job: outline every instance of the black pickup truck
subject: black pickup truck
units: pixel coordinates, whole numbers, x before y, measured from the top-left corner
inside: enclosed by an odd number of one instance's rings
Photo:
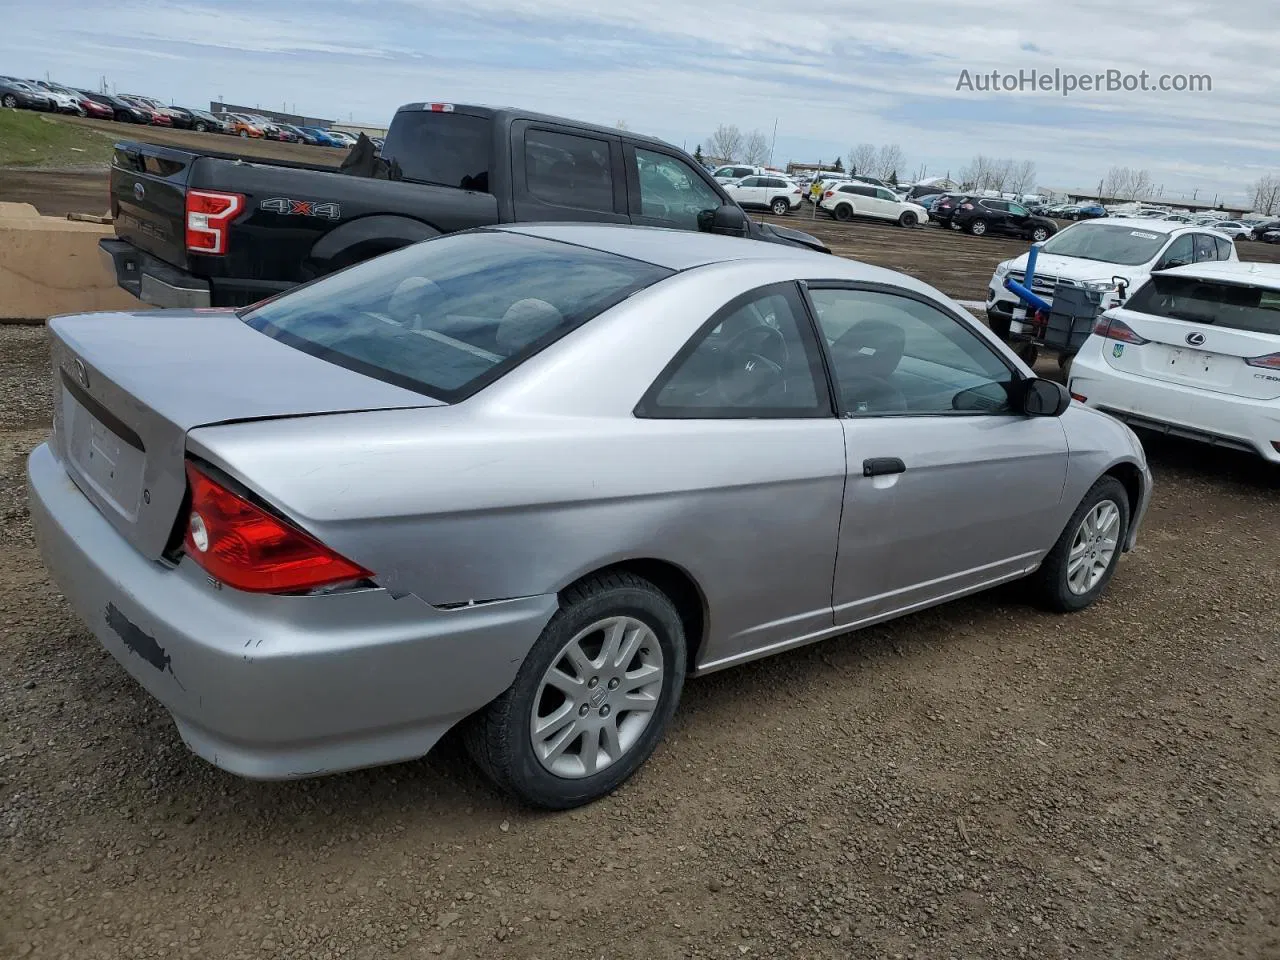
[[[521,111],[439,103],[415,103],[397,110],[379,154],[363,138],[339,168],[190,151],[136,142],[116,144],[110,177],[115,236],[99,242],[115,271],[119,285],[147,303],[174,307],[248,305],[298,284],[414,242],[465,229],[508,222],[577,221],[626,223],[733,234],[831,252],[818,240],[801,232],[750,220],[701,166],[680,150],[661,141],[627,132]]]

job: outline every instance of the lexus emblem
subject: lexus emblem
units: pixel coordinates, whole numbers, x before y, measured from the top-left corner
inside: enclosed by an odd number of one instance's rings
[[[1206,341],[1205,335],[1199,332],[1191,332],[1186,335],[1186,342],[1191,345],[1196,346],[1203,345]]]
[[[76,378],[81,385],[87,389],[89,385],[89,379],[86,367],[82,360],[77,358],[74,362],[74,366]]]
[[[133,194],[138,201],[142,201],[145,196],[145,188],[142,182],[135,182],[133,189]]]

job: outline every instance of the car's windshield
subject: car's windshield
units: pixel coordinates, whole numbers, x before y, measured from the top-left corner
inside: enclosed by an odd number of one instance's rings
[[[1280,291],[1193,277],[1156,274],[1137,290],[1126,305],[1127,309],[1155,316],[1184,320],[1241,330],[1280,335]]]
[[[540,349],[634,293],[672,274],[672,270],[580,246],[500,231],[479,231],[447,236],[407,247],[305,286],[241,313],[242,319],[257,330],[301,350],[358,372],[450,402],[462,399],[506,373]]]
[[[1152,260],[1168,238],[1167,233],[1146,230],[1126,225],[1099,223],[1085,224],[1071,225],[1048,240],[1042,248],[1042,253],[1126,265],[1142,264]]]

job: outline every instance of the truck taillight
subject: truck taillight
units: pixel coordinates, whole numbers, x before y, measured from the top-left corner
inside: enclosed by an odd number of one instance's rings
[[[232,220],[245,208],[245,196],[238,194],[193,190],[188,190],[186,194],[186,215],[185,238],[186,247],[189,251],[220,256],[227,252],[229,227]]]
[[[1250,366],[1274,370],[1280,370],[1280,353],[1273,353],[1273,354],[1250,358],[1245,359],[1246,364]]]
[[[1121,320],[1109,317],[1105,313],[1097,320],[1092,333],[1105,338],[1131,344],[1138,345],[1149,343],[1150,341],[1140,336],[1129,326]]]
[[[186,470],[191,502],[184,535],[185,552],[215,580],[241,591],[264,593],[296,593],[347,582],[356,582],[372,577],[369,572],[325,547],[314,538],[218,483],[189,461]]]

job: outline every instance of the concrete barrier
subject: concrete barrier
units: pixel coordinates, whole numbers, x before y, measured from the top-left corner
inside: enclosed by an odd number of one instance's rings
[[[2,202],[0,206],[0,322],[42,322],[51,315],[88,311],[148,309],[146,305],[118,287],[97,246],[99,238],[113,234],[112,226],[41,216],[31,204]]]

